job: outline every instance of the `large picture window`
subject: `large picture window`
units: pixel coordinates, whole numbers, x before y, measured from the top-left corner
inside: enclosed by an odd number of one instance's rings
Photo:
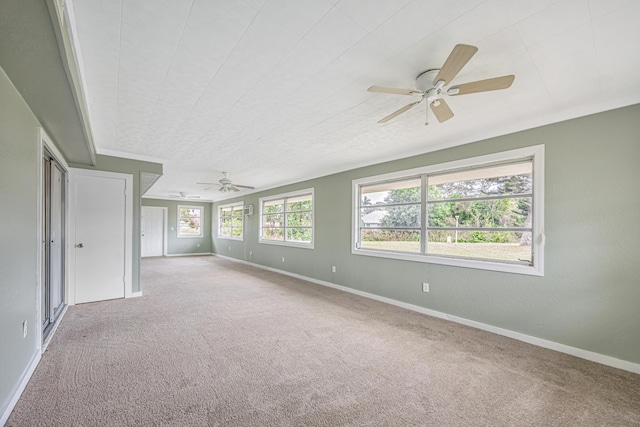
[[[313,248],[313,237],[314,233],[313,222],[314,203],[313,196],[313,188],[259,199],[260,209],[260,242],[302,247]]]
[[[244,212],[243,214],[244,205],[243,201],[238,203],[230,204],[219,207],[218,224],[218,236],[224,238],[238,240],[243,240],[243,226]]]
[[[203,207],[199,206],[178,206],[178,237],[203,237],[203,231],[201,226],[203,218]]]
[[[368,255],[529,274],[543,275],[543,230],[542,226],[543,146],[538,146],[358,180],[354,181],[354,237],[353,254]]]

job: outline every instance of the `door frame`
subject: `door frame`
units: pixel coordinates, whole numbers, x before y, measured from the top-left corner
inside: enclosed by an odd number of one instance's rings
[[[143,216],[143,211],[146,209],[161,209],[163,212],[163,245],[162,256],[167,256],[168,250],[168,207],[151,206],[141,205],[141,216]],[[139,239],[141,239],[140,246],[142,249],[142,234]],[[142,259],[142,253],[141,256]]]
[[[45,148],[66,171],[66,178],[63,184],[65,194],[68,195],[69,185],[69,166],[60,152],[43,128],[39,126],[37,148],[38,152],[37,173],[38,184],[37,191],[37,221],[38,227],[36,232],[38,249],[36,258],[37,272],[36,315],[36,323],[35,327],[37,339],[37,348],[42,355],[66,312],[69,302],[68,295],[69,269],[69,219],[70,208],[69,197],[65,196],[63,204],[64,216],[64,244],[62,248],[64,261],[63,266],[63,281],[64,291],[63,302],[64,306],[48,334],[46,342],[43,342],[43,335],[42,324],[43,320],[42,301],[44,297],[42,293],[44,269],[43,248],[44,230],[45,224],[43,198],[44,194],[43,173]]]
[[[70,182],[68,196],[69,194],[69,224],[75,224],[76,220],[76,208],[77,204],[76,189],[76,178],[79,176],[86,176],[116,179],[125,179],[125,254],[124,258],[125,268],[125,279],[124,298],[132,298],[132,284],[133,222],[133,175],[121,173],[102,171],[90,169],[69,168],[69,178]],[[75,305],[76,271],[76,262],[75,251],[70,250],[68,258],[69,277],[67,284],[68,305]],[[76,238],[76,233],[75,226],[70,226],[68,233],[68,247],[75,250]]]

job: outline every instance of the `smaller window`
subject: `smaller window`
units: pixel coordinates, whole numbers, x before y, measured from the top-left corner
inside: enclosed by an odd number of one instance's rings
[[[244,205],[243,201],[238,203],[230,204],[219,207],[218,224],[218,236],[222,238],[238,240],[243,240],[243,221],[244,217],[243,213]]]
[[[300,247],[313,248],[313,236],[314,232],[313,221],[314,213],[313,188],[259,199],[260,207],[260,243],[266,243]]]
[[[203,231],[201,225],[203,218],[203,207],[197,206],[178,206],[178,237],[203,237]]]

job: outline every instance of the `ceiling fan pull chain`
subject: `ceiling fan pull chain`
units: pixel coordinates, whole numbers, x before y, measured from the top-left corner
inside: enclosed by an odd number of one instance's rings
[[[426,110],[425,117],[425,126],[428,126],[429,124],[428,118],[429,114],[429,104],[427,103],[425,103],[425,112]]]

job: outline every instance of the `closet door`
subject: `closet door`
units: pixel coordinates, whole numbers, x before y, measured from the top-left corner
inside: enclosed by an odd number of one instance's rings
[[[44,220],[43,261],[42,318],[43,337],[45,338],[62,311],[64,304],[64,293],[65,229],[64,225],[65,213],[65,192],[66,172],[55,159],[45,150],[43,165],[43,216]]]

